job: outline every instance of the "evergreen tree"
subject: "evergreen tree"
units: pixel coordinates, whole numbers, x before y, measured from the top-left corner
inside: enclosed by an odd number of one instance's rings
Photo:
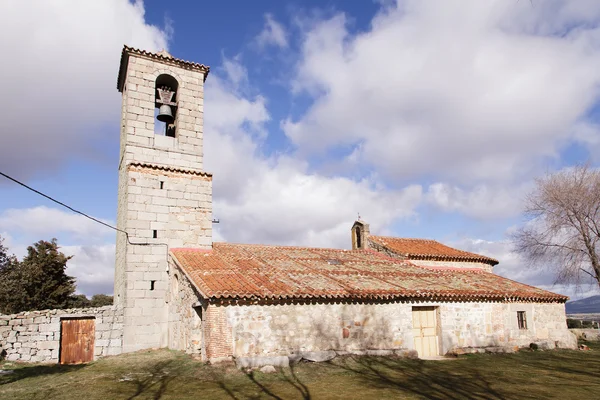
[[[7,267],[12,263],[15,261],[15,257],[11,255],[8,254],[8,250],[3,244],[4,240],[5,239],[0,236],[0,273]]]
[[[27,248],[28,253],[20,263],[14,259],[2,267],[0,279],[0,312],[7,314],[33,310],[64,308],[69,307],[71,298],[75,290],[75,279],[65,273],[67,261],[72,257],[65,256],[59,249],[55,238],[50,241],[40,241]]]
[[[8,314],[12,311],[9,305],[13,300],[14,284],[18,269],[15,268],[16,258],[8,254],[8,249],[3,245],[4,239],[0,237],[0,313]]]
[[[72,295],[69,299],[68,304],[68,308],[86,308],[91,306],[91,302],[90,301],[84,294],[80,294],[76,295]]]
[[[113,296],[109,296],[104,294],[97,294],[92,296],[91,303],[91,307],[100,307],[110,305],[114,304],[113,303]]]

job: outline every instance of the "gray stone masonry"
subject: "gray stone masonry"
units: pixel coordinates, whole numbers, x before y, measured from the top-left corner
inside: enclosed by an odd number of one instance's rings
[[[182,350],[189,354],[201,355],[203,347],[201,308],[200,300],[202,297],[190,282],[180,268],[171,259],[170,268],[170,289],[167,298],[169,305],[169,349]]]
[[[119,229],[128,233],[129,239],[122,233],[117,234],[115,274],[115,305],[124,308],[123,352],[152,348],[168,347],[169,343],[169,312],[168,295],[169,277],[167,260],[169,248],[182,247],[209,249],[212,245],[212,176],[203,171],[203,103],[204,71],[179,67],[168,61],[131,53],[125,66],[121,127],[117,225]],[[155,102],[157,78],[165,73],[177,81],[175,120],[175,138],[155,133]]]
[[[410,303],[394,302],[379,304],[346,304],[340,303],[318,304],[240,305],[219,306],[231,336],[221,335],[213,340],[224,340],[222,349],[230,349],[228,354],[222,351],[217,356],[222,357],[252,359],[259,364],[264,359],[282,356],[291,357],[298,354],[331,352],[361,354],[365,351],[380,350],[398,352],[415,350],[412,310],[414,306],[435,306],[439,308],[439,347],[441,355],[460,352],[509,351],[535,343],[548,348],[575,348],[577,344],[575,336],[567,329],[564,303],[478,303],[474,302],[454,303]],[[528,329],[518,329],[517,311],[527,311]]]
[[[116,355],[122,353],[123,312],[112,305],[106,307],[77,309],[32,311],[9,315],[0,315],[0,353],[3,353],[7,360],[31,362],[59,362],[59,356],[61,336],[61,319],[77,317],[95,318],[95,339],[94,358],[111,355]]]

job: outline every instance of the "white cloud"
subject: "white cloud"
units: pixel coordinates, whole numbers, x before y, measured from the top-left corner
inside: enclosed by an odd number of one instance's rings
[[[52,235],[67,234],[78,240],[85,240],[91,238],[114,236],[115,234],[113,230],[78,214],[44,206],[24,209],[6,209],[0,213],[0,229],[14,233],[25,234],[31,237],[36,236],[40,239],[50,239]],[[110,225],[114,225],[113,221],[106,221],[100,220]]]
[[[287,33],[284,27],[274,19],[273,15],[268,12],[265,16],[265,22],[262,30],[256,38],[256,43],[262,48],[271,45],[283,48],[287,47],[288,45]]]
[[[526,193],[530,188],[530,184],[526,184],[512,187],[494,186],[482,184],[476,186],[472,188],[464,189],[458,186],[445,183],[436,183],[429,186],[427,190],[426,197],[427,201],[431,204],[445,212],[458,212],[467,216],[482,219],[501,219],[515,216],[522,212],[523,206],[522,202]]]
[[[40,240],[49,240],[56,237],[61,252],[73,258],[67,262],[67,274],[76,277],[77,291],[89,296],[100,293],[109,294],[113,292],[113,284],[115,257],[115,231],[103,226],[80,215],[58,209],[41,206],[27,209],[8,209],[0,213],[0,236],[6,239],[4,245],[9,249],[9,253],[14,254],[21,260],[27,253],[27,247]],[[113,224],[112,220],[103,222]]]
[[[598,101],[600,50],[600,3],[591,1],[581,5],[559,1],[537,2],[532,6],[528,1],[478,1],[467,2],[461,1],[408,1],[395,8],[387,7],[374,19],[370,30],[356,34],[349,33],[346,15],[340,14],[316,24],[305,32],[301,58],[292,87],[296,93],[309,93],[316,99],[308,112],[296,119],[290,118],[282,123],[286,133],[302,154],[323,154],[325,150],[339,146],[357,146],[351,157],[363,167],[372,167],[391,179],[407,181],[433,176],[437,180],[452,184],[473,185],[477,183],[520,182],[540,172],[545,161],[557,157],[562,146],[576,138],[571,127],[581,122],[592,105]]]
[[[350,227],[358,212],[379,230],[383,230],[399,218],[410,218],[421,199],[421,186],[414,185],[398,190],[387,190],[377,186],[377,180],[367,179],[358,182],[347,178],[323,176],[309,171],[308,165],[300,159],[287,155],[264,156],[261,150],[265,123],[271,120],[263,98],[243,96],[236,88],[236,80],[231,77],[223,78],[215,74],[207,82],[205,98],[205,148],[213,149],[205,154],[207,170],[213,171],[214,215],[222,221],[215,229],[226,241],[348,247],[350,240]],[[236,71],[243,67],[237,64]],[[237,62],[229,59],[228,63]]]
[[[61,246],[61,250],[64,254],[74,256],[67,264],[67,274],[76,277],[77,292],[90,296],[97,294],[112,294],[114,287],[115,244],[83,246],[79,245],[65,246]]]
[[[532,8],[529,2],[408,2],[399,9],[389,6],[373,21],[371,30],[353,37],[346,29],[346,18],[341,14],[308,27],[293,91],[310,93],[316,100],[305,116],[282,124],[299,153],[265,155],[263,148],[268,137],[267,124],[271,120],[266,97],[250,94],[248,74],[240,58],[224,59],[222,67],[208,77],[205,95],[205,168],[214,174],[214,216],[221,220],[214,234],[215,240],[343,247],[350,247],[350,226],[359,211],[375,232],[387,232],[398,220],[416,217],[415,207],[424,199],[444,211],[457,211],[476,218],[512,216],[519,204],[505,182],[516,182],[517,193],[524,188],[540,157],[555,156],[560,144],[573,138],[584,144],[598,143],[593,128],[582,116],[598,95],[594,88],[600,81],[598,45],[600,33],[586,27],[548,38],[540,35],[560,32],[576,22],[592,20],[600,7],[593,1],[586,12],[562,2],[548,2]],[[19,123],[12,135],[4,135],[0,155],[0,169],[19,169],[20,176],[57,167],[98,138],[91,127],[118,121],[119,97],[115,87],[119,55],[123,42],[153,51],[167,46],[170,28],[161,29],[145,24],[142,2],[109,0],[101,2],[44,2],[35,8],[28,2],[13,2],[1,17],[4,49],[6,59],[7,76],[12,77],[0,106]],[[114,233],[79,216],[46,207],[5,211],[0,214],[0,231],[9,233],[12,248],[24,248],[23,234],[57,236],[64,251],[75,256],[69,263],[69,272],[78,278],[79,290],[89,295],[111,290],[114,264]],[[311,168],[303,156],[322,152],[326,147],[357,144],[350,161],[361,168],[373,167],[377,172],[360,180],[323,174]],[[526,269],[506,243],[470,240],[456,246],[500,258],[499,273],[531,284],[552,285],[550,275]],[[268,14],[257,44],[288,47],[285,29]],[[420,183],[391,189],[381,185],[378,173],[415,183],[423,176],[434,176],[424,196]],[[108,139],[116,144],[118,133]]]
[[[106,124],[117,125],[120,111],[120,96],[116,89],[116,82],[120,53],[124,44],[156,51],[166,48],[173,27],[168,23],[164,30],[147,24],[144,19],[144,7],[141,0],[132,3],[127,0],[79,1],[57,0],[45,1],[19,0],[3,2],[3,11],[0,15],[0,43],[4,60],[2,73],[4,77],[0,106],[8,124],[2,135],[0,150],[0,170],[24,179],[35,173],[49,173],[74,157],[99,157],[97,146],[91,146],[103,140],[118,140],[118,128],[112,136],[100,135],[100,128]]]

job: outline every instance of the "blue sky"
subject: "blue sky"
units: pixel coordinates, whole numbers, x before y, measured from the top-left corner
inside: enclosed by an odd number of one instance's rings
[[[340,247],[350,247],[349,229],[358,212],[371,226],[371,233],[433,239],[500,259],[498,274],[577,297],[595,293],[592,286],[577,292],[571,286],[553,285],[552,273],[529,269],[512,251],[505,234],[521,223],[522,200],[538,176],[587,160],[598,165],[600,106],[600,4],[594,1],[567,2],[443,1],[218,1],[146,1],[108,0],[75,5],[61,1],[9,1],[0,18],[6,73],[10,78],[0,107],[15,120],[2,131],[0,170],[93,216],[114,224],[116,211],[118,136],[120,97],[115,87],[120,53],[123,43],[155,52],[165,48],[176,57],[212,66],[205,90],[205,168],[214,174],[214,216],[222,221],[215,229],[215,240]],[[111,292],[115,234],[7,181],[0,181],[0,234],[19,257],[33,241],[55,237],[72,258],[68,271],[77,277],[81,293]]]

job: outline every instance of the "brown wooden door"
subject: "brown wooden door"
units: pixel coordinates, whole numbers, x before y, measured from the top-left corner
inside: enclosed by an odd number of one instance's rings
[[[420,358],[421,357],[439,356],[438,347],[436,307],[413,307],[413,333],[415,348]]]
[[[85,319],[65,319],[61,321],[61,331],[60,364],[76,364],[89,362],[93,360],[94,354],[95,324],[95,320],[89,318]]]

